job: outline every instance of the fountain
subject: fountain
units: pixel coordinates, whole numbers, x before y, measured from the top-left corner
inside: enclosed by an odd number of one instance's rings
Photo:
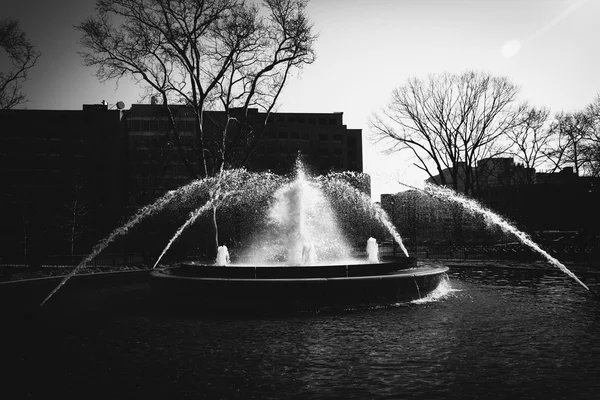
[[[349,308],[389,304],[418,299],[436,289],[448,267],[417,267],[417,259],[408,256],[400,237],[382,209],[372,204],[369,198],[337,174],[310,180],[298,164],[295,177],[274,190],[266,215],[266,222],[263,230],[255,234],[247,249],[232,263],[224,262],[225,246],[221,246],[216,264],[194,261],[154,269],[151,273],[151,284],[165,300],[209,310],[243,311],[266,310],[291,311]],[[405,253],[405,257],[380,262],[376,239],[369,238],[367,248],[368,258],[352,256],[351,247],[342,233],[329,200],[340,196],[352,199],[388,228]],[[173,242],[198,215],[195,211],[176,233],[169,243]],[[224,196],[234,202],[231,194],[224,190]],[[244,198],[244,190],[240,185],[236,187]],[[207,209],[207,204],[196,210]]]
[[[354,173],[333,173],[315,178],[307,177],[299,160],[295,174],[292,178],[266,173],[254,173],[241,169],[222,171],[220,176],[199,180],[167,193],[152,204],[142,208],[127,222],[97,244],[91,253],[60,282],[40,304],[46,303],[67,281],[118,237],[124,235],[143,220],[167,209],[192,209],[187,219],[174,234],[158,257],[150,274],[150,284],[162,300],[209,310],[314,310],[348,308],[397,303],[421,298],[436,289],[448,268],[432,266],[417,267],[417,259],[409,256],[398,233],[385,212],[366,195],[349,183],[359,178]],[[212,210],[214,219],[218,209],[220,214],[232,210],[263,215],[261,222],[254,224],[246,236],[245,246],[236,246],[232,257],[227,246],[220,244],[216,259],[209,262],[192,261],[166,266],[159,263],[175,241],[204,214]],[[368,242],[367,257],[352,255],[352,248],[339,227],[336,213],[341,207],[351,215],[366,214],[385,227],[406,255],[380,261],[376,240],[372,237]],[[338,209],[334,210],[332,203],[337,204]]]

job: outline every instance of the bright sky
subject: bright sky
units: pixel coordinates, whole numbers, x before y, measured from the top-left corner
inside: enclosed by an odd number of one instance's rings
[[[316,47],[318,60],[287,86],[281,99],[279,111],[317,112],[343,111],[347,127],[363,129],[364,166],[372,178],[374,201],[382,194],[402,190],[397,180],[420,187],[425,177],[404,154],[385,156],[369,142],[368,117],[386,104],[393,88],[405,83],[407,79],[445,71],[456,72],[473,69],[508,77],[521,88],[521,98],[537,106],[549,107],[553,112],[578,110],[591,102],[600,91],[600,51],[600,0],[312,0],[308,10],[319,38]],[[82,66],[79,55],[79,33],[72,27],[93,13],[95,0],[3,0],[0,5],[0,18],[7,16],[19,19],[23,28],[42,54],[25,87],[29,109],[81,109],[82,104],[124,101],[127,107],[139,101],[139,90],[128,81],[98,83],[93,70]]]

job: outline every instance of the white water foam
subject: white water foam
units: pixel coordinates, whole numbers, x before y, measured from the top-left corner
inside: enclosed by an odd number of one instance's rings
[[[463,291],[461,290],[452,288],[450,280],[445,273],[443,277],[436,289],[435,289],[426,296],[420,299],[417,299],[410,302],[412,304],[424,304],[428,303],[437,302],[444,299],[448,297],[453,293]]]

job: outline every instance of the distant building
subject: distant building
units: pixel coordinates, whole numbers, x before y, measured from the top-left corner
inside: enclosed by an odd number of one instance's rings
[[[535,169],[527,168],[519,164],[515,164],[513,158],[488,158],[479,161],[474,172],[477,176],[475,198],[482,203],[515,223],[518,227],[531,231],[558,230],[600,232],[600,178],[590,177],[578,177],[570,167],[556,173],[536,173]],[[448,215],[441,218],[437,231],[449,232],[449,224],[453,223]],[[458,191],[464,189],[464,183],[460,180],[464,176],[465,167],[462,163],[458,168],[459,174]],[[452,180],[448,170],[443,170],[448,186],[452,186]],[[440,182],[440,176],[425,180],[428,183]],[[404,216],[407,221],[414,217]],[[438,235],[432,231],[430,235]],[[384,202],[382,194],[382,206]],[[445,210],[443,206],[439,210]]]
[[[511,186],[523,184],[530,184],[535,182],[535,178],[536,172],[534,168],[527,168],[522,164],[515,164],[513,157],[494,157],[480,160],[477,162],[476,175],[476,185],[482,190],[493,187]]]
[[[508,186],[513,186],[519,184],[527,184],[534,183],[535,177],[535,169],[531,168],[527,168],[522,164],[515,164],[514,159],[505,157],[493,157],[479,160],[471,172],[474,187],[470,188],[477,198],[487,189]],[[456,189],[460,192],[464,192],[467,173],[467,167],[464,162],[460,162],[455,165],[457,178]],[[453,187],[454,181],[450,168],[446,168],[439,174],[426,180],[427,183],[439,185],[442,181],[441,176],[442,174],[447,187]]]
[[[461,244],[469,242],[481,242],[487,240],[489,236],[481,235],[482,220],[468,215],[462,208],[435,198],[419,190],[410,190],[392,194],[381,194],[381,206],[392,220],[410,251],[415,251],[418,245],[442,243],[449,244]]]

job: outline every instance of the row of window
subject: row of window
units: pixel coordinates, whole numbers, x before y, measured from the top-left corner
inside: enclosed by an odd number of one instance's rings
[[[288,116],[279,115],[275,116],[270,116],[268,122],[271,123],[297,123],[301,124],[318,125],[338,125],[338,119],[334,117],[324,118],[326,117],[309,117],[290,115]]]
[[[270,115],[267,123],[274,123],[283,124],[287,123],[294,124],[325,125],[339,125],[338,117],[311,117],[292,115]],[[155,118],[135,117],[131,116],[128,120],[129,127],[133,130],[148,130],[148,126],[163,127],[168,127],[168,120],[165,118]],[[194,119],[190,118],[184,119],[175,119],[178,127],[189,129],[193,129]]]
[[[170,130],[170,122],[166,119],[129,119],[127,122],[130,131],[135,132],[139,131],[144,132],[165,132]],[[189,132],[193,131],[195,122],[192,120],[177,120],[176,125],[179,132]]]
[[[277,132],[273,131],[269,131],[266,136],[270,138],[287,139],[295,140],[310,141],[310,134],[307,132],[303,132],[291,131],[293,132],[281,131]],[[325,142],[329,141],[329,134],[323,133],[318,135],[318,140],[321,142]],[[343,140],[343,135],[339,134],[332,134],[332,141],[341,143]]]

